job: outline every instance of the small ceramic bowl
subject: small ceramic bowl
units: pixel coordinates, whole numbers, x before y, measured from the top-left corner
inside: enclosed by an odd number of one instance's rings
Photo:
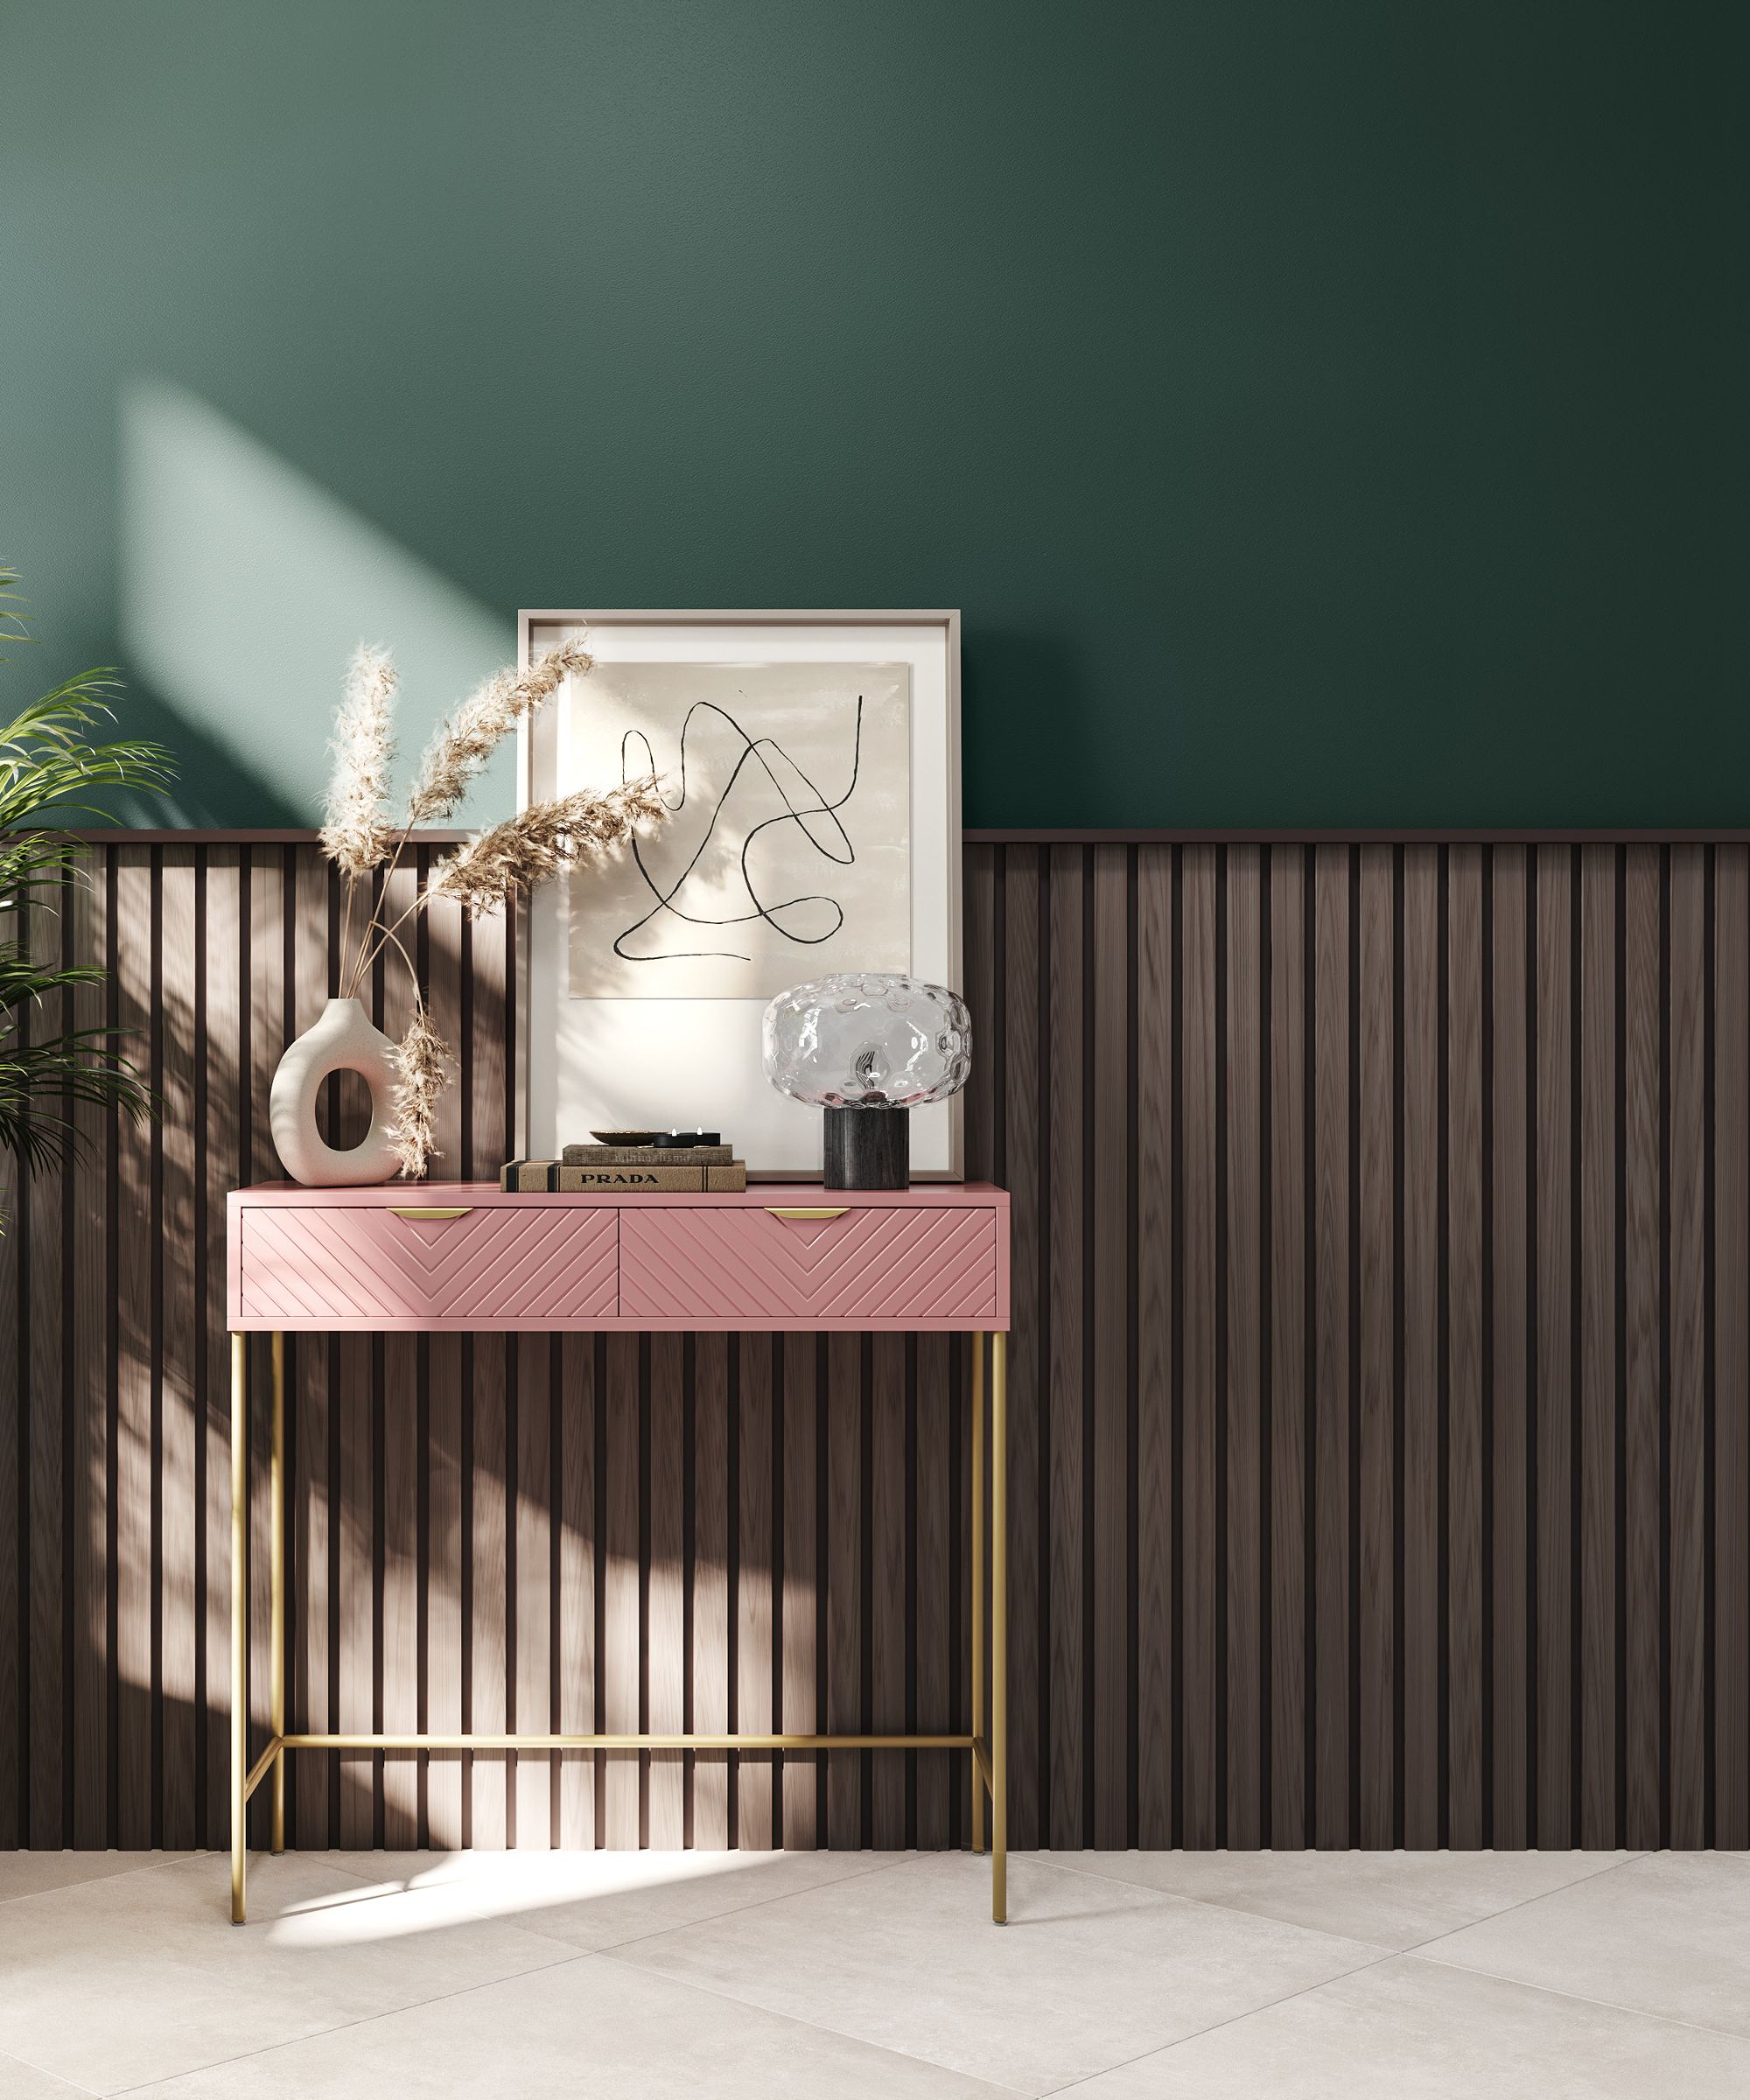
[[[592,1130],[591,1135],[599,1144],[620,1146],[651,1145],[657,1142],[659,1134],[651,1130]]]

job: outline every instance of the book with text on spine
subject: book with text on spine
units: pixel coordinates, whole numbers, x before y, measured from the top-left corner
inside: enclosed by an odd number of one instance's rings
[[[574,1144],[564,1146],[559,1164],[565,1166],[727,1166],[734,1163],[732,1147],[727,1144],[703,1145],[690,1147],[621,1146]]]
[[[576,1166],[553,1161],[524,1159],[508,1162],[500,1171],[500,1188],[508,1193],[744,1193],[748,1184],[745,1163],[734,1161],[725,1165],[643,1166]]]

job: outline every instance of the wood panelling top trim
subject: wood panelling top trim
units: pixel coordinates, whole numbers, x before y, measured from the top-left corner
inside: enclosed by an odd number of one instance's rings
[[[964,829],[962,835],[965,845],[1052,844],[1750,844],[1750,827],[1606,829],[1547,827],[1355,828],[1306,827],[1051,828],[993,827]],[[244,830],[115,828],[74,830],[67,835],[94,845],[316,844],[318,831],[292,828]],[[468,830],[436,829],[415,834],[420,845],[444,845],[473,836]]]
[[[1391,844],[1415,845],[1466,844],[1704,844],[1750,843],[1750,827],[1602,829],[1452,827],[1448,828],[1315,827],[1114,829],[990,828],[964,830],[962,836],[966,845],[1054,844],[1214,846]]]

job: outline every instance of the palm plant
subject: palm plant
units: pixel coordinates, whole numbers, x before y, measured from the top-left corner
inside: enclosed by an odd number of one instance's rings
[[[54,996],[106,980],[107,972],[96,966],[52,967],[42,958],[46,944],[32,937],[39,916],[57,917],[67,907],[74,884],[85,878],[79,843],[63,827],[78,819],[108,820],[108,813],[88,799],[95,789],[119,787],[161,794],[172,778],[172,760],[161,746],[140,740],[92,742],[93,727],[111,718],[119,682],[110,669],[100,668],[70,678],[0,726],[0,1146],[14,1153],[26,1172],[38,1171],[77,1155],[86,1144],[73,1111],[81,1104],[144,1119],[157,1106],[148,1082],[119,1051],[122,1029],[66,1025],[66,1001]],[[31,643],[14,570],[0,566],[0,639]]]

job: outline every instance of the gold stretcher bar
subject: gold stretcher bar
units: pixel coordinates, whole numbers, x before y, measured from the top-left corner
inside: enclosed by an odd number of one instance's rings
[[[465,1732],[398,1734],[354,1732],[327,1734],[292,1732],[279,1740],[284,1749],[418,1751],[518,1749],[630,1751],[640,1750],[746,1750],[914,1749],[970,1750],[975,1740],[964,1734],[641,1733],[620,1734]],[[271,1744],[262,1760],[274,1754]]]
[[[976,1335],[973,1375],[972,1590],[970,1628],[974,1670],[970,1732],[963,1733],[739,1733],[304,1732],[285,1729],[284,1346],[279,1333],[270,1338],[269,1743],[252,1765],[247,1764],[248,1695],[248,1339],[232,1334],[231,1911],[235,1924],[246,1921],[247,1803],[270,1778],[270,1848],[277,1854],[284,1846],[284,1754],[290,1750],[420,1752],[447,1751],[714,1751],[948,1750],[970,1753],[972,1849],[984,1851],[988,1805],[993,1920],[1006,1922],[1006,1335]],[[984,1458],[989,1422],[989,1597],[984,1579],[987,1526]],[[991,1351],[987,1388],[984,1361],[986,1340]]]

